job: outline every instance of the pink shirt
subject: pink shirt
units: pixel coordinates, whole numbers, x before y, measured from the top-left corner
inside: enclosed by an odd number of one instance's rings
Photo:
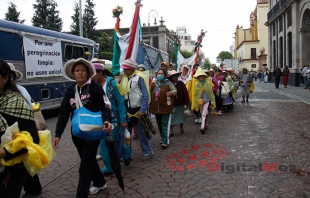
[[[224,76],[220,75],[219,77],[215,76],[213,77],[213,81],[214,87],[213,88],[213,92],[216,93],[219,87],[219,81],[223,81],[224,80]]]

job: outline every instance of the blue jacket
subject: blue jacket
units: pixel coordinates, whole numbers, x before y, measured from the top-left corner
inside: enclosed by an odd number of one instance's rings
[[[106,86],[106,94],[111,104],[113,115],[114,113],[115,118],[119,118],[120,123],[128,122],[126,121],[127,114],[124,101],[124,100],[119,91],[117,86],[117,82],[113,78],[109,76],[105,76],[107,79],[105,86]],[[112,119],[113,121],[113,118]]]

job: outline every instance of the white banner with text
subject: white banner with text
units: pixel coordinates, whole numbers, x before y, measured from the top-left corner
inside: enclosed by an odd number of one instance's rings
[[[37,77],[63,76],[62,54],[61,49],[61,41],[55,41],[47,40],[40,38],[33,38],[23,37],[24,48],[24,52],[26,69],[26,79]]]

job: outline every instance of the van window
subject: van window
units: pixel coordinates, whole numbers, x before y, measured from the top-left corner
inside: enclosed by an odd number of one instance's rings
[[[86,47],[69,44],[66,44],[65,47],[65,59],[68,60],[80,58],[83,58],[84,56],[85,51],[88,51],[88,48]]]
[[[48,89],[42,89],[41,92],[41,97],[44,101],[45,100],[50,98],[50,90]]]

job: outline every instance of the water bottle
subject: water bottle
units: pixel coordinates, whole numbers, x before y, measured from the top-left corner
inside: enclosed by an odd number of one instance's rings
[[[130,146],[131,137],[129,131],[127,129],[124,131],[125,143],[127,146]]]
[[[167,95],[167,105],[171,105],[171,97]],[[169,91],[167,94],[170,93]]]

